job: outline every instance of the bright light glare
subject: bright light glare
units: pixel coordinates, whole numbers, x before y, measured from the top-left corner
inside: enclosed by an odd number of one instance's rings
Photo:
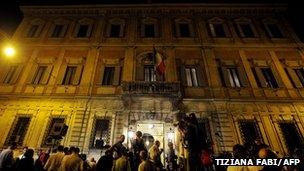
[[[174,133],[168,133],[168,138],[169,140],[173,140],[174,136]]]
[[[14,48],[10,47],[6,47],[4,50],[5,55],[9,57],[13,56],[15,53],[15,52]]]
[[[133,131],[129,131],[128,133],[128,137],[131,138],[135,137],[134,136],[134,132]]]

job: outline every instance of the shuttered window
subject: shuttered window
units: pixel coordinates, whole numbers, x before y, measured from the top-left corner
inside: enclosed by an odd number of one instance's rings
[[[231,88],[232,87],[242,87],[240,80],[240,78],[237,68],[227,68],[228,75]]]
[[[37,70],[34,78],[32,82],[32,84],[41,84],[44,77],[46,73],[47,66],[39,66]]]
[[[303,87],[304,85],[304,69],[302,68],[298,68],[300,69],[293,69],[300,81],[302,85]]]
[[[277,88],[279,87],[277,82],[270,68],[261,68],[261,70],[265,79],[267,87],[272,88]]]
[[[114,77],[115,67],[105,67],[104,72],[102,83],[102,85],[113,85]]]
[[[41,145],[48,146],[46,145],[51,145],[53,144],[52,139],[52,137],[50,137],[50,134],[53,127],[56,123],[64,123],[64,118],[52,118],[46,132],[46,136],[44,137],[43,144]]]
[[[28,29],[27,37],[30,38],[36,37],[38,29],[39,29],[39,25],[31,25],[29,31]]]
[[[11,84],[13,76],[15,75],[17,70],[18,66],[10,66],[9,70],[7,72],[5,77],[4,78],[3,83],[6,84]]]
[[[155,74],[154,66],[151,66],[148,65],[144,66],[144,80],[147,82],[151,82],[156,81],[156,72]]]
[[[91,148],[95,148],[99,149],[103,147],[105,145],[110,143],[110,120],[108,119],[96,119],[94,122],[93,127],[91,143]]]
[[[6,141],[6,145],[8,145],[12,143],[12,142],[16,142],[18,145],[22,145],[28,128],[29,126],[30,121],[30,117],[18,117],[14,122],[8,137]]]
[[[56,38],[61,37],[64,27],[64,25],[55,25],[53,32],[51,37]]]
[[[303,147],[303,136],[301,136],[301,135],[298,128],[297,129],[296,123],[290,122],[280,122],[279,125],[281,129],[285,143],[290,153],[293,153],[295,148],[299,148]]]
[[[77,66],[67,66],[67,67],[64,78],[62,84],[65,85],[72,85],[73,83],[74,78],[75,80],[76,69],[77,71]]]
[[[198,84],[197,73],[196,68],[185,68],[186,77],[187,81],[187,86],[192,87],[196,87],[200,86]]]
[[[258,138],[262,138],[261,137],[260,131],[257,124],[254,120],[241,120],[237,123],[239,123],[240,133],[241,131],[241,137],[244,144],[252,144],[252,142]]]
[[[283,34],[282,34],[281,30],[277,24],[272,23],[270,24],[266,24],[266,26],[268,29],[268,35],[273,38],[283,38]]]
[[[211,24],[210,22],[208,29],[209,27],[209,32],[210,36],[215,37],[227,37],[224,29],[224,25],[221,23],[213,23]]]
[[[250,23],[241,23],[239,24],[242,34],[243,37],[251,38],[255,37],[255,35],[253,31]]]

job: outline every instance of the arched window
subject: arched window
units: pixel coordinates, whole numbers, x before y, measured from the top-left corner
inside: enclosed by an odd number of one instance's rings
[[[251,20],[246,18],[239,18],[233,21],[235,21],[235,27],[239,36],[239,37],[248,38],[253,38],[258,36],[257,32]]]

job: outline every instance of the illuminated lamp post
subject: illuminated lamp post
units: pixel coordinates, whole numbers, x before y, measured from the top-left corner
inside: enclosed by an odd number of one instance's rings
[[[0,34],[1,48],[2,55],[8,58],[9,58],[13,57],[16,53],[16,51],[14,47],[11,45],[13,44],[10,38],[7,34],[0,30]]]

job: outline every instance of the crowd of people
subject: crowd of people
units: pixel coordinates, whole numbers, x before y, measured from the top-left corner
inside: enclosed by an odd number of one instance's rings
[[[80,149],[77,147],[64,147],[60,145],[56,148],[52,149],[47,149],[46,151],[38,150],[37,154],[38,158],[34,161],[34,150],[30,148],[24,147],[22,155],[14,158],[14,151],[17,147],[16,143],[12,143],[8,148],[3,150],[0,154],[0,171],[161,171],[165,170],[170,171],[304,171],[303,163],[304,159],[304,153],[303,149],[298,149],[289,157],[301,159],[300,165],[287,167],[271,166],[223,166],[215,165],[214,158],[231,158],[242,159],[249,158],[253,159],[262,158],[283,158],[270,149],[268,145],[262,143],[261,139],[257,139],[253,144],[242,145],[238,144],[233,147],[233,153],[226,152],[222,153],[218,156],[214,156],[212,149],[201,131],[197,120],[195,114],[190,114],[179,119],[179,122],[174,125],[178,128],[180,138],[179,152],[177,155],[172,142],[167,143],[168,149],[165,153],[164,164],[162,161],[161,156],[164,150],[160,148],[160,143],[157,139],[152,146],[148,149],[146,147],[140,131],[136,131],[136,136],[131,142],[131,148],[124,147],[125,136],[121,135],[118,141],[113,145],[108,147],[97,162],[93,157],[89,158],[84,154],[80,154]]]

